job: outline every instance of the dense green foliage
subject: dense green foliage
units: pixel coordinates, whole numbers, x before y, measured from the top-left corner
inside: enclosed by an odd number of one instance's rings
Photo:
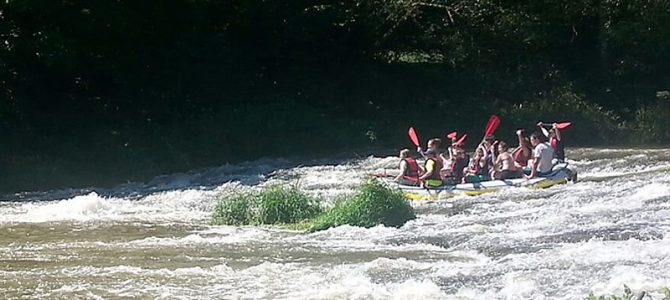
[[[221,199],[214,208],[213,220],[214,224],[236,225],[283,224],[297,223],[317,216],[322,210],[317,200],[302,192],[294,186],[273,185],[265,187],[260,192],[254,192],[234,194],[228,197]]]
[[[255,208],[253,195],[238,193],[225,198],[218,202],[214,209],[213,216],[213,223],[224,225],[249,225],[255,222],[255,212],[251,210]]]
[[[361,184],[357,190],[353,195],[337,200],[335,204],[311,224],[308,231],[317,231],[339,226],[344,225],[348,225],[368,228],[381,224],[387,226],[400,227],[410,220],[415,219],[414,211],[411,205],[406,200],[401,191],[391,189],[375,179],[371,179]]]
[[[399,227],[415,217],[413,209],[399,190],[393,190],[376,180],[370,180],[360,185],[354,195],[338,199],[334,205],[323,212],[318,200],[302,192],[294,186],[274,185],[265,187],[258,192],[239,193],[222,198],[214,208],[213,217],[213,223],[221,225],[241,225],[282,224],[297,229],[305,229],[311,232],[322,230],[342,225],[349,225],[369,228],[378,225]]]
[[[670,143],[667,95],[670,85],[670,2],[661,0],[512,1],[508,0],[292,1],[240,0],[224,1],[176,0],[154,5],[128,0],[103,0],[91,2],[12,0],[0,3],[0,143],[0,191],[98,184],[108,185],[131,180],[143,180],[161,173],[181,171],[262,156],[335,151],[353,147],[399,147],[407,142],[405,131],[413,124],[425,139],[454,129],[478,134],[490,113],[506,113],[502,126],[530,128],[536,121],[575,120],[575,125],[567,136],[568,145],[610,143],[612,134],[622,137],[618,142]]]

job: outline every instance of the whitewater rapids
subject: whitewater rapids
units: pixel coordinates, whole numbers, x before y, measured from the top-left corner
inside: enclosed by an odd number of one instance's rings
[[[670,286],[670,151],[663,149],[604,149],[582,148],[568,150],[569,163],[579,171],[579,182],[540,190],[512,188],[476,197],[463,196],[439,201],[413,203],[418,218],[397,229],[380,226],[368,229],[345,226],[311,234],[268,227],[211,226],[211,212],[218,199],[236,191],[255,189],[268,183],[289,182],[329,203],[338,195],[351,192],[369,172],[393,171],[398,163],[395,157],[368,157],[346,160],[324,160],[299,163],[291,159],[268,159],[160,177],[146,183],[128,184],[109,189],[76,189],[4,195],[0,201],[0,294],[5,299],[108,299],[127,298],[158,299],[582,299],[589,294],[622,294],[624,283],[634,290],[644,290],[660,300],[659,289]]]

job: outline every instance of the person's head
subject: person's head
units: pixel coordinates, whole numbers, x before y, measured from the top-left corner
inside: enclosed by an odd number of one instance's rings
[[[460,157],[464,157],[465,155],[465,150],[461,147],[460,147],[456,149],[456,155]]]
[[[556,129],[553,128],[549,130],[549,138],[552,138],[556,136]]]
[[[485,139],[485,142],[489,145],[493,144],[495,140],[495,136],[492,134],[488,134],[490,135],[486,135],[484,141]]]
[[[500,141],[498,144],[498,150],[499,152],[503,152],[507,151],[509,147],[508,146],[504,141]]]
[[[476,156],[481,157],[485,156],[484,155],[484,151],[481,147],[477,149],[476,152]]]
[[[410,153],[410,150],[406,149],[402,149],[399,154],[399,157],[402,159],[404,159],[408,157]]]
[[[531,144],[533,147],[536,146],[542,142],[541,139],[541,134],[538,132],[534,132],[534,133],[530,135],[530,140]]]
[[[438,138],[434,138],[429,140],[427,145],[429,149],[433,149],[435,150],[439,148],[441,144],[441,140]]]

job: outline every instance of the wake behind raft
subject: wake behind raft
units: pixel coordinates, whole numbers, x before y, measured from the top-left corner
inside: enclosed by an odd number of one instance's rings
[[[524,179],[492,180],[473,183],[469,183],[450,185],[442,185],[438,187],[423,187],[402,185],[387,177],[380,177],[379,180],[387,184],[389,187],[402,189],[406,197],[412,200],[433,200],[444,199],[459,195],[463,195],[474,196],[498,191],[501,189],[509,187],[523,187],[531,189],[542,189],[561,184],[577,181],[577,172],[569,167],[568,163],[560,163],[553,166],[552,171],[546,176],[529,179]]]

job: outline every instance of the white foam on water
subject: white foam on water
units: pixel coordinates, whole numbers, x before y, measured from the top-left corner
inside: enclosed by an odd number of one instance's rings
[[[310,234],[288,230],[258,227],[208,226],[211,211],[218,199],[236,191],[254,190],[260,187],[230,181],[210,190],[195,188],[159,192],[135,200],[102,197],[94,193],[60,201],[0,204],[0,226],[20,226],[24,223],[59,222],[105,222],[170,228],[174,224],[196,225],[192,231],[157,236],[151,231],[132,240],[111,239],[47,241],[16,240],[0,249],[13,254],[6,259],[21,261],[41,261],[27,269],[16,263],[12,270],[0,272],[7,280],[45,282],[53,293],[43,290],[45,298],[109,298],[122,297],[182,299],[226,298],[326,299],[583,299],[591,291],[597,294],[622,294],[623,283],[637,290],[655,291],[670,284],[670,213],[670,175],[662,169],[668,165],[665,150],[605,149],[583,149],[571,164],[580,168],[580,179],[584,175],[604,178],[540,190],[514,188],[476,197],[459,196],[443,201],[414,203],[419,217],[399,228],[379,226],[367,229],[349,226],[342,226]],[[277,176],[260,186],[280,182],[295,183],[310,193],[323,196],[325,201],[352,191],[368,173],[384,170],[390,173],[397,170],[397,157],[374,158],[370,157],[342,164],[301,167],[278,171]],[[111,267],[92,263],[73,266],[91,253],[117,255],[124,258]],[[157,185],[182,186],[194,181],[188,174],[155,180]],[[263,178],[258,170],[271,168],[251,164],[233,168],[243,177]],[[147,251],[166,254],[165,260],[146,260]],[[181,262],[173,267],[164,266],[173,260]],[[14,294],[26,293],[19,286]],[[611,174],[627,176],[606,179]],[[236,249],[233,256],[226,249]]]
[[[70,199],[53,202],[39,203],[28,203],[15,208],[15,214],[3,216],[2,222],[26,222],[28,223],[73,220],[84,221],[95,220],[109,217],[113,218],[121,215],[123,208],[129,202],[119,199],[109,199],[103,198],[94,193],[75,197]]]
[[[636,190],[634,194],[629,197],[630,200],[643,202],[649,200],[655,199],[663,197],[670,196],[670,183],[666,182],[664,183],[654,183],[646,185]]]
[[[222,191],[215,190],[205,191],[197,190],[179,190],[153,194],[138,200],[102,197],[94,192],[68,199],[52,202],[36,202],[20,203],[2,211],[2,217],[0,223],[36,223],[66,221],[88,222],[93,221],[104,221],[127,222],[131,221],[152,222],[160,221],[178,223],[208,220],[211,216],[212,209]]]
[[[500,296],[502,296],[506,299],[538,299],[533,297],[537,289],[537,286],[535,281],[529,273],[520,271],[516,271],[505,274],[502,279],[504,286],[500,291]]]
[[[149,246],[156,247],[162,247],[179,246],[199,244],[223,245],[228,244],[244,244],[252,242],[261,242],[272,241],[275,237],[272,230],[267,230],[262,228],[248,227],[223,226],[214,230],[210,229],[203,232],[193,233],[183,237],[149,237],[133,241],[127,242],[128,245],[145,247]]]

